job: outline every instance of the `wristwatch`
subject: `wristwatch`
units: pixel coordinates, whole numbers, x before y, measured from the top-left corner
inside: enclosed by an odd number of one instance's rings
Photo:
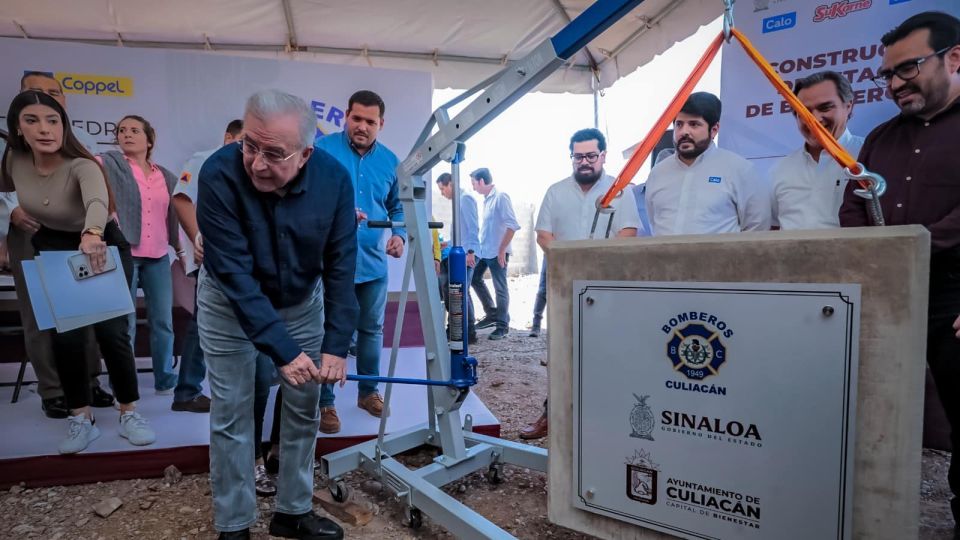
[[[104,234],[104,230],[100,227],[94,226],[88,228],[81,233],[83,234],[90,234],[98,236],[102,239]]]

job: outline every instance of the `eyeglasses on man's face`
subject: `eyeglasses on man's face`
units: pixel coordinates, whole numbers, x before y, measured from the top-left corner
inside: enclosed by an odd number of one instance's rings
[[[243,154],[254,159],[259,155],[269,164],[274,165],[278,165],[288,160],[297,154],[299,150],[293,152],[285,156],[282,153],[275,150],[262,150],[254,143],[244,138],[238,140]]]
[[[892,79],[895,75],[903,81],[908,81],[914,79],[919,75],[921,65],[925,62],[932,58],[941,55],[953,47],[951,45],[929,55],[903,62],[891,69],[879,71],[872,81],[880,88],[885,88],[889,86]]]
[[[599,158],[601,154],[599,153],[592,152],[584,154],[578,153],[571,154],[571,158],[575,164],[584,161],[590,164],[596,163]]]

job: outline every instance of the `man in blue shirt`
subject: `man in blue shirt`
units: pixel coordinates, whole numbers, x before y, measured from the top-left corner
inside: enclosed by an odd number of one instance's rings
[[[473,277],[472,286],[477,293],[485,312],[485,317],[476,323],[477,329],[495,326],[495,330],[488,336],[489,340],[499,340],[505,337],[509,331],[509,291],[507,285],[507,266],[511,250],[511,241],[516,231],[520,230],[509,196],[495,187],[490,171],[486,168],[481,168],[470,173],[473,189],[484,196],[483,211],[483,220],[480,235],[480,257]],[[483,280],[483,274],[489,268],[492,277],[496,298],[496,305]]]
[[[378,376],[383,342],[383,328],[387,297],[388,274],[387,255],[397,258],[402,256],[406,239],[405,229],[395,228],[388,239],[383,229],[367,227],[366,220],[402,222],[405,218],[398,194],[396,171],[399,161],[395,154],[376,139],[384,124],[385,103],[376,93],[362,89],[349,98],[344,131],[320,138],[316,143],[316,147],[329,153],[345,167],[352,181],[356,203],[358,252],[354,291],[360,308],[360,316],[357,322],[356,353],[358,374]],[[340,423],[334,404],[333,385],[324,385],[320,399],[321,413],[320,430],[325,433],[336,433],[340,431]],[[358,406],[377,418],[382,415],[383,401],[378,391],[376,383],[360,382],[358,386]]]
[[[465,283],[467,292],[468,314],[468,341],[471,345],[477,342],[477,338],[472,297],[469,293],[469,288],[472,281],[477,260],[477,254],[480,249],[479,238],[478,213],[477,204],[473,197],[461,190],[460,197],[459,232],[459,241],[466,253],[467,274]],[[441,294],[445,304],[448,304],[449,266],[449,252],[451,245],[443,250],[440,270]],[[453,197],[453,191],[452,176],[448,173],[442,173],[437,179],[436,183],[442,196],[452,201]],[[447,311],[450,312],[450,306],[446,305]]]
[[[242,144],[223,147],[206,161],[200,171],[197,216],[205,250],[198,286],[198,320],[201,344],[207,363],[212,406],[210,417],[210,471],[215,523],[222,539],[249,539],[249,527],[257,520],[254,480],[254,446],[253,397],[258,354],[268,354],[280,371],[284,397],[280,431],[281,456],[275,512],[270,525],[270,535],[292,538],[343,538],[341,527],[312,513],[313,461],[318,425],[319,383],[345,382],[345,359],[358,311],[351,287],[356,266],[356,227],[353,192],[347,172],[329,155],[312,147],[316,118],[303,99],[275,90],[264,90],[251,96],[246,103]]]

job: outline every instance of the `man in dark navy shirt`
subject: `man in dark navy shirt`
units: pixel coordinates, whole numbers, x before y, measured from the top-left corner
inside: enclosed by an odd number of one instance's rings
[[[313,461],[318,425],[319,383],[345,382],[345,357],[359,312],[353,289],[357,247],[353,188],[346,170],[328,154],[313,149],[315,119],[312,111],[302,99],[274,90],[260,91],[247,101],[244,119],[245,132],[241,144],[225,146],[206,161],[199,175],[198,222],[204,239],[205,257],[198,284],[198,320],[201,344],[207,360],[212,402],[211,413],[210,462],[215,524],[222,538],[249,538],[249,527],[257,520],[254,481],[254,432],[252,400],[257,356],[261,351],[274,361],[282,378],[283,406],[280,430],[280,467],[275,511],[270,527],[270,535],[292,538],[342,538],[342,529],[330,520],[312,514]]]

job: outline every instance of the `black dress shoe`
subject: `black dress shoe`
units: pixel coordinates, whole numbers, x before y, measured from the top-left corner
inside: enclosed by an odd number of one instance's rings
[[[315,540],[342,539],[344,534],[342,528],[330,519],[318,517],[312,511],[305,514],[293,515],[275,512],[271,521],[269,529],[270,535],[286,538],[294,538],[304,540]]]
[[[42,399],[42,410],[48,418],[57,419],[63,419],[69,417],[69,411],[63,396],[58,396],[58,397],[46,399]]]
[[[224,532],[220,532],[217,540],[250,540],[251,537],[249,529],[245,529],[240,531]]]
[[[115,399],[114,396],[110,394],[98,386],[94,386],[91,390],[92,394],[91,405],[93,407],[102,408],[113,407]]]

